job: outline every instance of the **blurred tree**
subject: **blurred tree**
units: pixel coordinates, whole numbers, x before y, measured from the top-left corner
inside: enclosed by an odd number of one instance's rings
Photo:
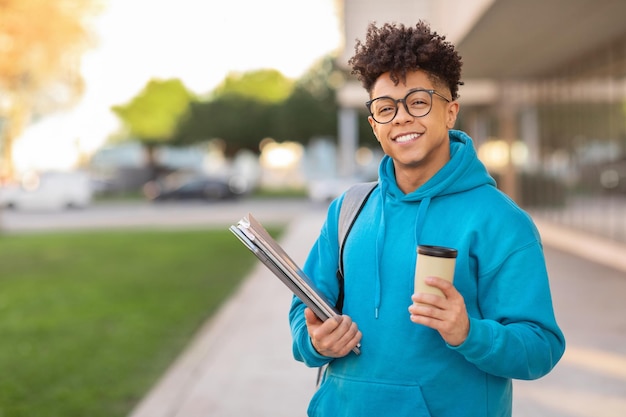
[[[265,137],[270,136],[271,131],[269,115],[272,105],[253,99],[232,95],[221,97],[211,101],[196,101],[191,103],[188,112],[181,121],[180,125],[175,137],[175,143],[179,145],[186,145],[218,138],[222,139],[226,144],[226,153],[231,155],[243,148],[257,150],[259,141]]]
[[[302,77],[294,83],[290,81],[275,70],[262,70],[249,73],[229,75],[223,83],[217,87],[209,98],[192,102],[187,113],[182,119],[176,134],[175,144],[189,144],[214,138],[221,138],[227,143],[227,152],[231,154],[242,148],[258,150],[259,141],[269,136],[278,141],[291,140],[305,143],[313,137],[322,136],[335,137],[337,129],[337,105],[335,99],[336,90],[346,75],[337,68],[334,57],[328,56],[323,58]]]
[[[264,103],[278,103],[284,101],[292,92],[294,85],[293,81],[287,78],[278,71],[274,69],[263,69],[246,72],[242,74],[233,72],[229,73],[222,83],[216,87],[212,94],[214,99],[233,96],[255,100]]]
[[[150,80],[139,94],[126,104],[112,107],[113,112],[119,117],[127,131],[127,136],[141,141],[145,146],[147,153],[147,161],[153,175],[156,175],[156,167],[154,155],[155,146],[171,141],[181,117],[186,111],[193,97],[191,93],[179,79],[170,79],[168,80]]]
[[[187,114],[181,119],[179,127],[176,133],[174,143],[181,145],[191,144],[217,138],[223,139],[226,144],[226,152],[232,154],[242,148],[257,150],[259,141],[265,137],[273,136],[272,123],[273,108],[279,103],[283,102],[289,97],[293,90],[294,82],[282,75],[279,71],[272,69],[265,69],[242,73],[230,73],[219,86],[215,88],[208,99],[194,101],[190,104]]]
[[[334,56],[329,55],[321,59],[306,72],[297,82],[293,92],[286,100],[276,107],[273,116],[273,123],[276,132],[275,136],[284,140],[292,140],[304,143],[316,136],[323,136],[333,138],[337,135],[337,122],[338,106],[336,100],[336,90],[344,81],[346,76],[338,67]]]
[[[93,42],[86,25],[86,19],[100,10],[101,0],[0,0],[0,118],[4,119],[0,133],[0,146],[2,150],[0,158],[0,179],[14,177],[14,167],[12,157],[14,141],[18,138],[33,116],[48,113],[75,104],[83,90],[83,82],[80,73],[80,59],[82,54]]]

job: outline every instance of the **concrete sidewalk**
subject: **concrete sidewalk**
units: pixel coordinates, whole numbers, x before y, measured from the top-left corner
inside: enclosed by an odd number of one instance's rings
[[[287,314],[291,297],[289,290],[259,263],[239,290],[223,307],[217,315],[204,326],[180,357],[133,412],[130,417],[231,417],[251,416],[260,417],[305,416],[308,403],[315,390],[316,370],[307,368],[293,359],[290,349],[291,343]],[[538,221],[545,245],[574,253],[576,257],[587,256],[593,263],[618,262],[607,266],[626,275],[625,248],[604,240],[576,234],[568,230]],[[296,262],[302,264],[324,221],[325,210],[312,209],[291,222],[281,242]],[[542,402],[541,393],[528,383],[523,383],[515,392],[520,394],[514,405],[514,417],[557,416],[552,411],[542,415],[540,408],[528,406],[527,401]],[[612,416],[625,415],[626,403],[618,401],[609,405],[614,412],[601,412],[593,415]],[[624,368],[626,361],[621,355],[609,356],[612,366]],[[590,416],[580,405],[578,409],[558,416]],[[567,392],[561,392],[563,398],[544,399],[552,403],[566,400]],[[548,383],[559,382],[560,375],[555,375]],[[585,242],[583,250],[577,251],[581,241]]]

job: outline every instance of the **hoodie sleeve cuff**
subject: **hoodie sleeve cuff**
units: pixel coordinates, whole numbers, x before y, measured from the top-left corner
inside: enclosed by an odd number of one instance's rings
[[[300,353],[304,363],[310,367],[320,367],[330,362],[332,358],[322,355],[313,347],[310,337],[306,334],[302,341],[301,345]]]
[[[489,320],[479,320],[470,318],[470,330],[466,339],[463,343],[457,346],[448,345],[449,348],[462,354],[465,358],[471,362],[477,362],[484,358],[491,352],[493,345],[494,330]]]

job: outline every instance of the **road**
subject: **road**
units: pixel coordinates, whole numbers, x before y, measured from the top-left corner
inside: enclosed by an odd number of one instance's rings
[[[132,227],[136,228],[155,227],[208,227],[225,226],[235,223],[250,212],[265,223],[287,222],[304,210],[325,210],[325,206],[303,199],[244,199],[236,201],[200,202],[182,203],[178,202],[150,203],[145,202],[109,203],[96,204],[84,209],[52,211],[24,211],[2,210],[0,214],[0,226],[5,233],[26,232],[37,232],[58,230],[93,229],[117,227]]]

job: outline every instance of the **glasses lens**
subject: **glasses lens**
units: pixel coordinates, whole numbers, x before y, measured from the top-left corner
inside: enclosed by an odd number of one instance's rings
[[[370,107],[370,111],[375,121],[379,123],[386,123],[391,121],[394,117],[397,111],[397,103],[392,99],[385,97],[384,97],[373,100]]]
[[[411,93],[405,98],[405,102],[407,110],[412,116],[416,117],[420,117],[424,116],[429,113],[432,105],[432,98],[431,94],[427,91],[418,90]]]

